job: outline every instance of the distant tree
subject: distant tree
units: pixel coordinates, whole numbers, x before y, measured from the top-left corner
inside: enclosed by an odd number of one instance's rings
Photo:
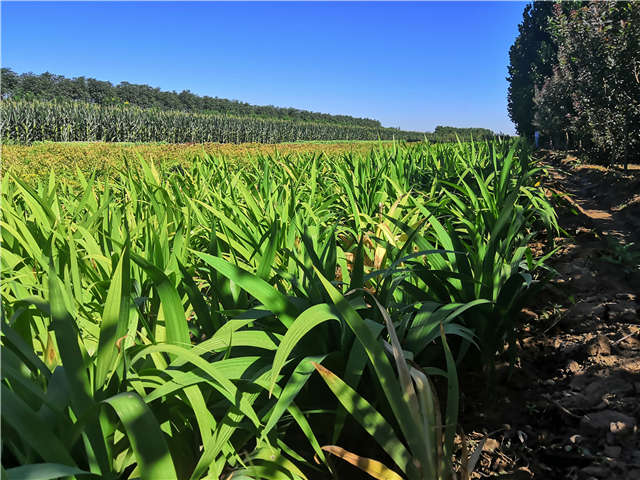
[[[30,73],[18,74],[7,68],[2,68],[2,95],[6,98],[10,97],[16,99],[66,100],[83,101],[99,105],[128,104],[146,108],[157,108],[167,110],[177,110],[189,112],[210,113],[238,116],[301,121],[373,128],[382,128],[380,121],[364,118],[358,118],[345,115],[333,115],[296,109],[270,106],[257,106],[235,100],[230,100],[214,97],[195,95],[187,89],[179,93],[172,91],[163,91],[148,85],[125,82],[115,85],[109,82],[83,77],[71,79],[49,73],[38,75]]]
[[[17,87],[19,83],[19,78],[17,74],[10,69],[2,67],[1,71],[0,92],[3,99],[8,97],[14,92]]]
[[[456,142],[459,138],[462,142],[471,138],[475,140],[483,140],[492,138],[496,135],[491,130],[484,128],[463,128],[448,126],[437,126],[432,133],[427,135],[428,138],[434,141],[443,142]]]
[[[110,104],[112,95],[111,96],[112,84],[109,82],[99,81],[90,77],[87,81],[87,90],[89,98],[91,103],[104,104]]]

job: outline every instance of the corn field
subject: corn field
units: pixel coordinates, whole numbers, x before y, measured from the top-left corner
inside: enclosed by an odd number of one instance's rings
[[[140,160],[113,176],[99,178],[78,170],[76,186],[52,174],[33,183],[7,173],[2,181],[2,466],[6,478],[195,479],[312,479],[351,478],[356,466],[378,479],[440,480],[469,478],[473,465],[455,443],[459,398],[458,369],[490,364],[515,342],[518,313],[545,273],[544,257],[536,257],[527,245],[534,236],[557,229],[556,216],[538,182],[544,172],[530,163],[527,147],[515,140],[477,143],[385,145],[369,153],[262,155],[239,167],[222,156],[203,156],[180,168],[164,169]],[[52,119],[33,123],[19,135],[63,135],[56,125],[69,124],[78,135],[153,135],[160,130],[178,136],[207,135],[211,126],[200,117],[91,107],[34,104],[34,115]],[[267,123],[256,122],[257,135],[271,135]],[[247,133],[250,123],[221,118]]]
[[[70,142],[78,141],[195,143],[211,142],[228,143],[273,143],[312,140],[375,140],[379,139],[422,140],[425,135],[417,132],[407,132],[391,128],[374,128],[323,123],[312,123],[254,118],[147,109],[131,106],[104,106],[80,102],[58,102],[15,100],[3,100],[0,104],[0,129],[2,133],[2,140],[23,143],[42,141]]]

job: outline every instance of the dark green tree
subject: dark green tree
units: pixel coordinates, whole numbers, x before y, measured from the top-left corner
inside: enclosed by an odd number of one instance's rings
[[[551,24],[551,31],[558,48],[557,67],[536,99],[538,115],[542,127],[551,130],[561,128],[570,132],[583,148],[595,158],[603,163],[626,163],[640,160],[640,2],[593,2],[568,13],[558,6]]]
[[[186,89],[179,93],[173,91],[163,91],[148,85],[125,82],[115,85],[106,81],[101,81],[91,78],[80,77],[72,79],[46,72],[39,75],[31,73],[17,74],[10,69],[2,68],[2,94],[4,98],[72,101],[83,101],[100,105],[127,104],[147,108],[156,108],[164,110],[173,110],[196,113],[209,113],[258,118],[308,122],[372,128],[382,128],[379,121],[366,118],[360,118],[344,115],[333,115],[290,108],[251,105],[237,100],[230,100],[214,97],[197,95]]]
[[[17,87],[19,83],[19,78],[17,74],[10,69],[2,67],[1,71],[0,92],[2,98],[8,97]]]
[[[534,98],[536,90],[542,88],[545,79],[552,75],[557,55],[557,47],[548,29],[549,19],[553,14],[553,2],[535,1],[525,7],[522,22],[519,26],[519,34],[509,51],[510,63],[508,67],[508,112],[511,119],[515,123],[517,134],[532,139],[534,131],[533,121],[534,111]]]

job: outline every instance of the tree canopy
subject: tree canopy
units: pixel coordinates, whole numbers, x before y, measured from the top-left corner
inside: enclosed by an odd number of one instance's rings
[[[508,111],[519,135],[532,139],[534,131],[532,113],[534,109],[534,96],[536,88],[540,88],[546,78],[551,75],[556,61],[557,47],[553,38],[548,30],[549,20],[553,14],[553,2],[535,2],[526,6],[523,15],[523,22],[518,26],[519,34],[509,51],[510,63],[508,67]]]
[[[551,76],[545,82],[535,99],[536,112],[548,112],[554,115],[538,115],[534,122],[539,129],[550,136],[557,136],[558,130],[564,131],[568,144],[578,144],[596,159],[605,163],[619,161],[623,163],[640,158],[640,4],[633,2],[594,2],[568,13],[556,6],[555,13],[550,24],[552,35],[558,46],[557,63]]]
[[[510,115],[521,135],[531,138],[535,129],[539,130],[551,145],[580,149],[595,159],[605,163],[626,163],[640,159],[640,2],[535,2],[525,7],[519,35],[510,50],[509,83],[508,99]]]
[[[247,117],[254,117],[320,123],[328,123],[375,128],[381,128],[381,123],[376,120],[345,115],[334,115],[297,109],[271,106],[258,106],[243,102],[215,97],[197,95],[186,89],[178,93],[174,91],[164,91],[145,84],[136,84],[124,82],[115,85],[110,82],[84,77],[69,78],[47,72],[40,74],[26,73],[18,74],[8,68],[2,68],[2,98],[47,100],[80,101],[101,105],[111,105],[130,104],[145,108],[156,108],[165,110],[220,114]]]

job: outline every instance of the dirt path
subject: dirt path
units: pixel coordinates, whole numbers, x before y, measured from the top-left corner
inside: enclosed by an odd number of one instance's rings
[[[558,273],[523,314],[528,323],[520,337],[520,364],[512,371],[504,367],[491,397],[486,397],[478,404],[478,392],[467,392],[463,414],[467,431],[475,431],[471,438],[488,437],[476,476],[480,478],[529,479],[593,479],[640,480],[640,263],[640,166],[633,166],[629,173],[577,165],[574,157],[546,152],[543,159],[551,171],[545,187],[554,193],[560,224],[567,234],[555,240],[560,249],[549,263]]]

